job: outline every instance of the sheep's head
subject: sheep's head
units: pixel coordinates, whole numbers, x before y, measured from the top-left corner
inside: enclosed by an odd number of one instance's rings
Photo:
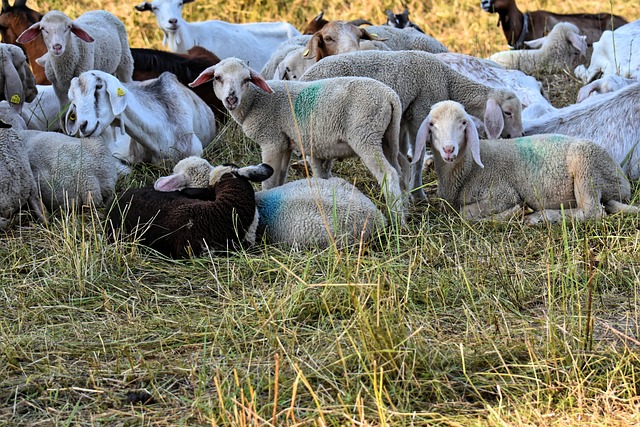
[[[151,2],[146,1],[135,6],[135,9],[141,12],[150,11],[154,13],[159,27],[166,33],[176,32],[184,21],[182,14],[183,5],[195,1],[193,0],[155,0]]]
[[[63,55],[70,41],[72,33],[85,42],[93,42],[94,40],[84,29],[73,21],[66,15],[59,11],[54,10],[44,15],[41,21],[36,23],[31,26],[20,35],[17,40],[20,43],[26,43],[34,40],[37,36],[42,35],[44,43],[51,55],[56,56]]]
[[[272,93],[271,88],[260,74],[248,67],[247,63],[237,58],[225,58],[217,64],[208,68],[201,73],[193,82],[189,83],[189,87],[195,87],[212,80],[215,94],[229,111],[235,110],[241,103],[243,94],[246,90],[249,84],[253,84],[268,93]]]
[[[314,34],[307,44],[307,49],[304,53],[305,57],[315,58],[318,61],[327,56],[343,53],[358,51],[360,50],[360,40],[372,40],[373,38],[367,31],[350,22],[344,21],[330,21],[320,30]]]
[[[469,148],[474,160],[480,167],[484,167],[480,159],[479,140],[478,134],[473,120],[466,112],[461,104],[453,101],[443,101],[433,105],[429,114],[420,127],[416,139],[416,153],[421,153],[430,138],[432,150],[440,156],[445,163],[452,163]],[[414,164],[420,156],[416,154]]]
[[[512,138],[519,137],[524,135],[521,115],[522,111],[522,105],[519,99],[513,91],[505,89],[494,89],[489,95],[486,105],[484,117],[484,124],[486,133],[488,139],[496,139],[501,136],[504,138]]]
[[[101,134],[125,110],[127,103],[126,91],[120,81],[115,77],[102,71],[92,70],[83,73],[78,77],[72,79],[68,93],[70,104],[65,117],[65,129],[68,135],[78,135],[84,137]]]

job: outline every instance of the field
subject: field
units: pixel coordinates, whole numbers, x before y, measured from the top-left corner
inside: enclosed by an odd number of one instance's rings
[[[433,169],[424,174],[430,204],[412,207],[408,226],[347,250],[330,249],[296,252],[261,244],[247,251],[178,261],[166,259],[128,240],[106,243],[101,211],[64,212],[50,217],[47,224],[30,223],[26,214],[0,240],[0,426],[194,426],[437,426],[611,426],[640,425],[640,218],[616,215],[602,220],[531,228],[518,224],[466,223],[435,197],[436,184]],[[185,6],[187,20],[225,18],[232,21],[287,20],[299,28],[322,9],[328,18],[351,19],[361,17],[382,23],[387,7],[400,12],[400,4],[362,2],[199,0]],[[495,16],[481,12],[478,0],[407,2],[414,21],[455,51],[483,56],[506,47]],[[153,15],[134,12],[133,3],[120,1],[29,1],[30,6],[41,11],[60,9],[74,17],[87,10],[105,8],[121,18],[129,30],[131,46],[163,48]],[[259,149],[232,124],[222,129],[204,154],[212,162],[258,163]],[[338,162],[333,173],[353,181],[382,207],[378,185],[357,160]],[[573,101],[579,84],[568,75],[543,77],[557,107]],[[638,1],[579,1],[581,11],[613,11],[634,21],[640,14]],[[139,166],[119,187],[147,185],[170,169]],[[573,12],[570,2],[520,1],[521,8]],[[636,185],[634,204],[640,204]]]

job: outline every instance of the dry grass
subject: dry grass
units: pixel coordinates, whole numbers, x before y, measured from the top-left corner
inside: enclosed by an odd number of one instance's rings
[[[0,241],[0,425],[41,425],[250,426],[254,425],[415,426],[421,425],[544,426],[618,426],[640,424],[640,332],[638,290],[640,283],[640,218],[613,216],[604,220],[528,228],[520,224],[469,224],[447,212],[435,198],[435,175],[427,170],[425,177],[431,204],[413,208],[408,227],[398,234],[389,231],[368,244],[341,251],[292,252],[262,245],[240,253],[178,261],[167,260],[129,241],[105,242],[102,222],[93,211],[54,215],[46,226],[29,223],[26,214]],[[494,18],[480,11],[476,1],[408,3],[413,19],[456,51],[483,54],[505,47]],[[286,19],[299,26],[321,9],[334,18],[382,18],[384,9],[401,7],[393,4],[299,2],[197,2],[186,7],[193,20],[224,16],[233,20]],[[57,2],[33,2],[41,11],[56,7],[73,15],[102,6],[122,17],[130,31],[133,46],[161,46],[153,17],[133,12],[133,3],[82,1],[61,5]],[[208,159],[245,164],[259,160],[258,149],[230,124],[204,152]],[[359,187],[376,200],[380,194],[376,184],[359,162],[351,160],[337,163],[334,173],[357,181]],[[564,76],[544,76],[556,106],[575,100],[576,82]],[[121,185],[143,185],[167,170],[141,167]],[[638,17],[638,3],[615,1],[613,10],[630,18]],[[528,6],[570,12],[569,5],[547,2],[520,2]],[[584,1],[582,9],[609,10],[609,2]]]

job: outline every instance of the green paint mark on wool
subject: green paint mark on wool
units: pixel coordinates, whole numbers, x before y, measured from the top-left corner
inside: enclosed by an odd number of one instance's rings
[[[296,117],[296,120],[300,121],[307,122],[312,115],[312,113],[319,100],[323,85],[320,83],[314,83],[302,90],[295,100],[294,105],[294,113]]]
[[[528,163],[535,169],[540,169],[543,165],[549,161],[549,151],[554,149],[557,144],[563,144],[570,138],[560,135],[551,135],[542,139],[538,137],[525,137],[514,139],[515,146],[519,156]]]

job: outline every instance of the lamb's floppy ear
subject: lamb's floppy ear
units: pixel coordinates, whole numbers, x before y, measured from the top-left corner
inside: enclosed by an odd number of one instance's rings
[[[261,182],[271,177],[274,171],[272,167],[265,163],[261,163],[261,164],[244,167],[236,170],[236,174],[239,176],[244,177],[253,182]]]
[[[574,47],[579,51],[581,56],[586,56],[587,47],[586,36],[582,35],[582,36],[572,32],[568,34],[568,39],[572,46]]]
[[[121,82],[115,78],[111,79],[103,79],[110,102],[113,113],[116,117],[122,114],[126,108],[127,104],[127,100],[126,91]]]
[[[215,77],[215,65],[209,67],[202,72],[200,74],[194,81],[188,84],[188,86],[193,88],[194,87],[198,86],[211,80]]]
[[[71,32],[84,41],[89,43],[94,42],[94,38],[90,35],[87,32],[74,22],[72,22],[71,27]]]
[[[487,100],[484,116],[484,122],[485,130],[488,139],[497,139],[501,134],[504,127],[504,123],[503,112],[501,108],[498,104],[492,97]]]
[[[532,49],[537,49],[541,48],[544,43],[548,40],[548,36],[545,36],[540,38],[524,42],[525,45]]]
[[[41,34],[41,30],[39,22],[33,24],[22,33],[16,40],[19,43],[26,43],[31,41]]]
[[[480,147],[479,136],[474,122],[471,117],[468,116],[466,122],[466,128],[465,130],[467,147],[471,152],[474,160],[481,168],[485,168],[483,164],[480,157]]]
[[[250,74],[251,82],[264,91],[268,93],[273,93],[273,91],[269,86],[266,81],[260,74],[255,71],[251,69]]]
[[[35,78],[25,56],[24,61],[22,58],[18,59],[14,57],[16,68],[22,82],[24,94],[24,102],[32,102],[36,98],[37,94],[37,90]]]
[[[22,80],[12,61],[5,59],[3,62],[4,84],[3,86],[4,96],[14,110],[19,113],[22,111],[22,108],[25,101],[24,88]]]
[[[430,138],[430,115],[423,120],[417,133],[416,138],[414,150],[413,157],[411,164],[417,163],[420,157],[423,150],[425,149],[427,140]]]
[[[188,187],[189,183],[189,179],[187,175],[183,173],[178,173],[166,177],[162,177],[157,180],[154,185],[154,190],[162,192],[167,192],[178,191]]]
[[[133,7],[138,11],[142,12],[146,11],[150,11],[152,10],[152,6],[150,2],[145,2],[139,4]]]

